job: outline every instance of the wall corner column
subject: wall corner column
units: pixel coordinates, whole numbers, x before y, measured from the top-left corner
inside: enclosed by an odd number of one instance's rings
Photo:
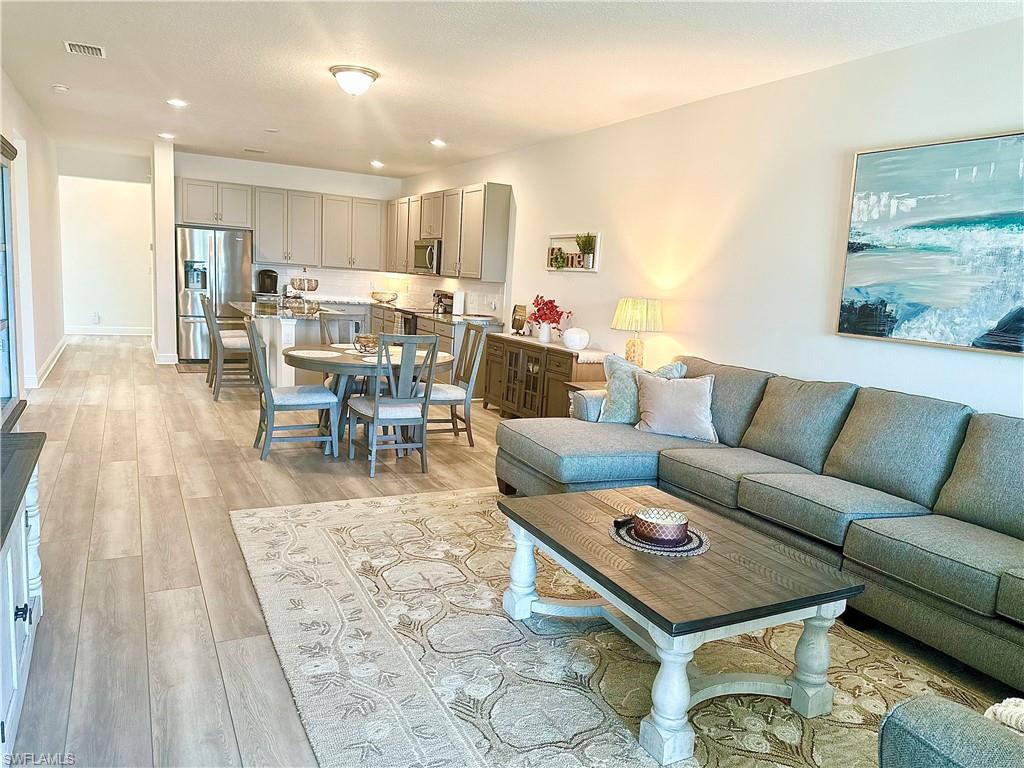
[[[153,254],[153,326],[152,346],[155,363],[160,364],[177,364],[177,339],[175,227],[174,148],[172,143],[158,142],[153,145],[152,160]]]

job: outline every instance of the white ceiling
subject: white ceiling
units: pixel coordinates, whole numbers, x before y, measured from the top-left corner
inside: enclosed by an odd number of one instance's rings
[[[370,158],[385,161],[381,175],[407,176],[599,126],[1019,16],[1021,2],[741,3],[322,3],[6,2],[2,3],[2,66],[58,143],[145,154],[158,131],[174,132],[177,145],[185,151],[368,173]],[[335,83],[327,68],[344,62],[377,68],[383,75],[364,97],[348,97]],[[65,54],[63,40],[100,44],[107,48],[107,61]],[[171,96],[187,99],[192,105],[179,112],[164,104]],[[427,143],[436,135],[450,142],[440,151]],[[70,94],[53,95],[52,83],[68,84]],[[250,155],[242,147],[266,148],[270,154]]]

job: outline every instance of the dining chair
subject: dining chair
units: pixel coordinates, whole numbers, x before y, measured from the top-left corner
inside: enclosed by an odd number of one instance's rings
[[[356,335],[361,332],[362,323],[358,317],[321,310],[319,316],[321,343],[328,345],[354,342]]]
[[[280,387],[271,386],[267,363],[266,349],[262,338],[254,323],[247,319],[246,326],[256,376],[260,391],[260,413],[256,436],[253,447],[259,447],[262,439],[261,461],[267,459],[272,442],[307,442],[328,443],[332,454],[336,459],[339,454],[338,427],[340,406],[338,398],[330,389],[321,385],[304,385]],[[279,412],[312,410],[329,412],[329,435],[320,434],[320,419],[313,423],[275,425],[275,416]],[[296,430],[316,430],[315,435],[278,436],[273,433]]]
[[[429,429],[429,433],[451,433],[457,437],[464,431],[467,435],[470,447],[474,446],[471,419],[471,406],[476,380],[484,350],[485,327],[468,322],[464,328],[462,342],[451,378],[453,383],[434,382],[429,398],[429,405],[448,406],[450,410],[450,416],[446,418],[428,418],[428,424],[442,423],[450,426],[439,429]],[[457,409],[461,403],[464,414],[459,415]],[[466,426],[460,428],[460,423]]]
[[[222,329],[215,316],[208,296],[201,294],[200,299],[207,327],[210,344],[207,377],[207,386],[213,388],[214,401],[219,401],[221,388],[225,386],[252,386],[256,381],[250,358],[250,342],[245,330]]]
[[[369,380],[380,382],[379,386],[370,388],[369,394],[349,398],[347,406],[349,459],[355,459],[354,433],[358,422],[366,423],[367,447],[370,464],[369,477],[375,477],[376,454],[378,450],[410,451],[416,449],[420,451],[422,472],[427,472],[426,425],[437,356],[438,340],[437,335],[398,335],[380,334],[375,373]]]

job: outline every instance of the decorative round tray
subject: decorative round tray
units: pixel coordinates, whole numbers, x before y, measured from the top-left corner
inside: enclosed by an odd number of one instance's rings
[[[633,515],[626,515],[615,518],[609,532],[610,536],[620,544],[636,551],[670,557],[689,557],[701,555],[710,549],[710,543],[705,533],[691,524],[688,529],[688,538],[681,544],[669,546],[652,544],[637,537],[633,531]]]

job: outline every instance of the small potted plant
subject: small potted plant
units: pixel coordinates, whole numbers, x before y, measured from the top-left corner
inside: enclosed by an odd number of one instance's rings
[[[533,301],[533,310],[527,318],[529,322],[539,326],[538,340],[543,343],[551,342],[551,329],[561,332],[560,324],[563,319],[568,319],[572,312],[560,309],[554,299],[547,299],[540,295],[536,295]]]
[[[596,236],[590,232],[583,234],[577,234],[575,240],[582,258],[583,268],[588,269],[593,269],[596,247]]]

